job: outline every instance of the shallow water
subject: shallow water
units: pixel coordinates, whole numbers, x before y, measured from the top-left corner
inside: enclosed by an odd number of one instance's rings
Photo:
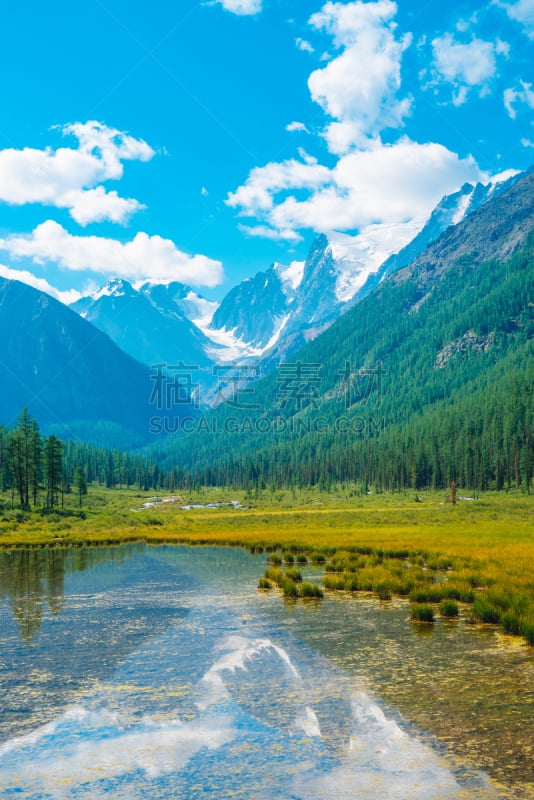
[[[437,730],[431,715],[440,702],[421,702],[420,685],[429,691],[428,674],[442,676],[462,656],[479,665],[495,648],[489,634],[443,626],[430,637],[418,635],[406,621],[406,606],[374,602],[329,599],[321,603],[284,604],[278,595],[256,591],[263,560],[238,549],[135,546],[121,548],[23,552],[0,555],[0,589],[5,601],[0,613],[0,792],[2,797],[45,798],[236,798],[327,800],[350,798],[406,800],[520,797],[500,791],[472,758],[460,759],[422,730]],[[440,712],[456,721],[462,716],[450,699]],[[527,679],[530,658],[521,651]],[[423,663],[436,653],[430,665]]]

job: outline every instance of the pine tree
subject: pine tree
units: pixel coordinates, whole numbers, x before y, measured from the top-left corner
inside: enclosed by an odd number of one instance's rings
[[[81,509],[82,503],[82,496],[87,494],[87,484],[84,470],[80,467],[77,467],[74,473],[74,485],[78,492],[79,498],[79,505]]]
[[[9,444],[9,459],[15,487],[19,496],[20,504],[23,509],[30,509],[30,491],[33,486],[33,478],[36,468],[38,469],[40,439],[37,425],[25,407],[18,418],[15,429],[11,433]]]
[[[43,455],[42,451],[43,447],[38,425],[36,421],[32,419],[30,433],[30,450],[31,454],[30,471],[30,486],[34,507],[37,505],[39,488],[42,476]]]
[[[45,472],[46,490],[47,494],[46,499],[46,505],[50,508],[59,505],[59,494],[61,490],[61,483],[63,476],[63,457],[62,459],[63,444],[56,436],[51,436],[46,440],[44,449],[45,461]]]

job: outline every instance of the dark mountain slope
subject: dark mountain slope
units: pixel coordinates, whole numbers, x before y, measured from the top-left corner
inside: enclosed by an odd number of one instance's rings
[[[26,405],[41,425],[59,425],[64,436],[69,434],[69,425],[79,431],[81,422],[90,439],[90,429],[111,422],[116,431],[133,431],[146,438],[151,407],[148,403],[152,386],[148,370],[123,352],[107,337],[64,305],[45,294],[17,281],[0,279],[0,328],[2,335],[0,362],[3,378],[3,390],[0,396],[0,422],[10,425]]]

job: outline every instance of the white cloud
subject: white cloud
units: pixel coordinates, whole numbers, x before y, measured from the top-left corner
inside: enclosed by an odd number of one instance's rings
[[[118,179],[123,176],[123,168],[122,161],[129,160],[147,162],[155,155],[155,151],[143,140],[136,139],[124,132],[109,127],[97,121],[89,121],[85,123],[73,123],[63,126],[61,130],[66,135],[72,134],[78,141],[82,152],[94,154],[98,154],[103,164],[106,177]]]
[[[215,3],[218,3],[226,10],[237,15],[254,15],[260,13],[262,10],[262,0],[214,0]]]
[[[469,29],[471,25],[470,21],[464,19],[460,19],[456,24],[456,29],[462,33],[466,33]]]
[[[296,38],[295,43],[298,49],[304,52],[307,52],[311,54],[315,52],[314,48],[308,41],[301,38]]]
[[[249,226],[241,224],[238,224],[238,228],[246,235],[252,237],[264,238],[274,241],[300,242],[304,238],[294,230],[277,230],[266,225],[259,225]]]
[[[304,123],[297,121],[293,121],[286,126],[285,130],[289,132],[302,132],[309,133],[308,129]]]
[[[121,179],[123,172],[123,160],[149,161],[154,155],[154,150],[145,142],[95,121],[76,123],[62,127],[64,135],[74,135],[78,141],[78,148],[39,149],[27,148],[20,150],[9,148],[0,151],[0,200],[11,205],[21,205],[33,203],[68,209],[71,216],[81,225],[104,220],[122,223],[144,206],[135,199],[120,197],[116,191],[108,191],[101,185],[104,181]]]
[[[519,22],[524,28],[529,38],[534,38],[534,0],[517,0],[514,2],[509,2],[497,3],[505,9],[509,17],[515,21]]]
[[[222,263],[202,255],[189,255],[179,250],[171,240],[139,232],[131,241],[123,243],[115,239],[93,236],[73,236],[56,222],[49,220],[36,227],[30,235],[12,235],[0,240],[0,248],[15,258],[28,258],[39,264],[53,262],[65,269],[75,271],[85,271],[129,279],[165,283],[177,280],[195,285],[214,286],[223,281]]]
[[[68,305],[81,298],[82,293],[74,290],[61,291],[51,285],[46,279],[37,277],[32,273],[26,270],[16,270],[0,264],[0,277],[10,280],[16,280],[21,282],[50,295],[64,304]]]
[[[453,88],[453,104],[459,106],[466,102],[470,90],[477,87],[481,96],[488,93],[490,89],[490,83],[497,73],[496,55],[507,55],[510,47],[502,41],[495,43],[474,38],[467,45],[457,41],[448,33],[433,40],[433,62],[432,67],[433,83],[438,85],[444,83]]]
[[[495,45],[495,50],[498,55],[504,55],[505,57],[509,57],[511,49],[509,43],[503,41],[497,38]]]
[[[304,189],[316,189],[328,185],[331,179],[331,173],[329,169],[316,163],[304,163],[295,159],[290,159],[283,162],[272,162],[263,167],[257,167],[252,170],[246,182],[227,198],[227,204],[234,208],[241,208],[245,215],[271,211],[274,205],[273,196],[285,190]]]
[[[75,221],[84,226],[92,222],[110,221],[116,223],[124,223],[136,212],[147,207],[132,198],[121,198],[115,190],[107,191],[101,185],[95,188],[82,191],[66,192],[62,198]],[[62,207],[60,202],[57,202],[58,207]]]
[[[315,71],[309,77],[308,84],[312,98],[335,121],[326,128],[325,137],[332,152],[343,155],[352,146],[366,146],[366,141],[377,136],[384,128],[399,128],[410,111],[411,101],[409,97],[397,98],[401,83],[401,60],[404,52],[411,42],[411,36],[407,35],[400,39],[396,39],[396,27],[393,21],[398,6],[390,0],[378,0],[374,2],[359,1],[346,4],[327,2],[321,11],[311,16],[310,23],[316,30],[325,32],[333,38],[335,46],[342,51],[323,68]]]
[[[531,84],[520,80],[520,88],[515,89],[509,88],[504,91],[504,104],[509,116],[514,120],[517,116],[517,112],[516,105],[521,104],[526,105],[529,109],[534,109],[534,91]]]
[[[453,192],[466,181],[477,181],[485,178],[471,158],[461,159],[442,145],[434,143],[420,144],[405,138],[394,145],[386,145],[377,142],[367,150],[354,151],[342,157],[332,169],[316,164],[309,164],[291,160],[254,169],[245,183],[228,198],[228,204],[239,209],[242,216],[257,217],[259,224],[257,228],[247,229],[248,234],[290,239],[302,227],[325,232],[358,230],[372,224],[397,223],[426,218],[443,195]],[[308,193],[304,199],[296,199],[295,190]]]

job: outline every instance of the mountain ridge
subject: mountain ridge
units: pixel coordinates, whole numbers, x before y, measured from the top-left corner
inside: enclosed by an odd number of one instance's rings
[[[109,423],[116,428],[117,442],[131,436],[139,443],[147,438],[151,384],[148,368],[121,351],[111,339],[66,306],[48,295],[21,282],[0,278],[0,328],[3,332],[2,366],[10,381],[9,391],[0,396],[0,420],[5,424],[11,424],[25,406],[44,428],[47,424],[58,426],[67,436],[70,422],[78,431],[81,424]]]

